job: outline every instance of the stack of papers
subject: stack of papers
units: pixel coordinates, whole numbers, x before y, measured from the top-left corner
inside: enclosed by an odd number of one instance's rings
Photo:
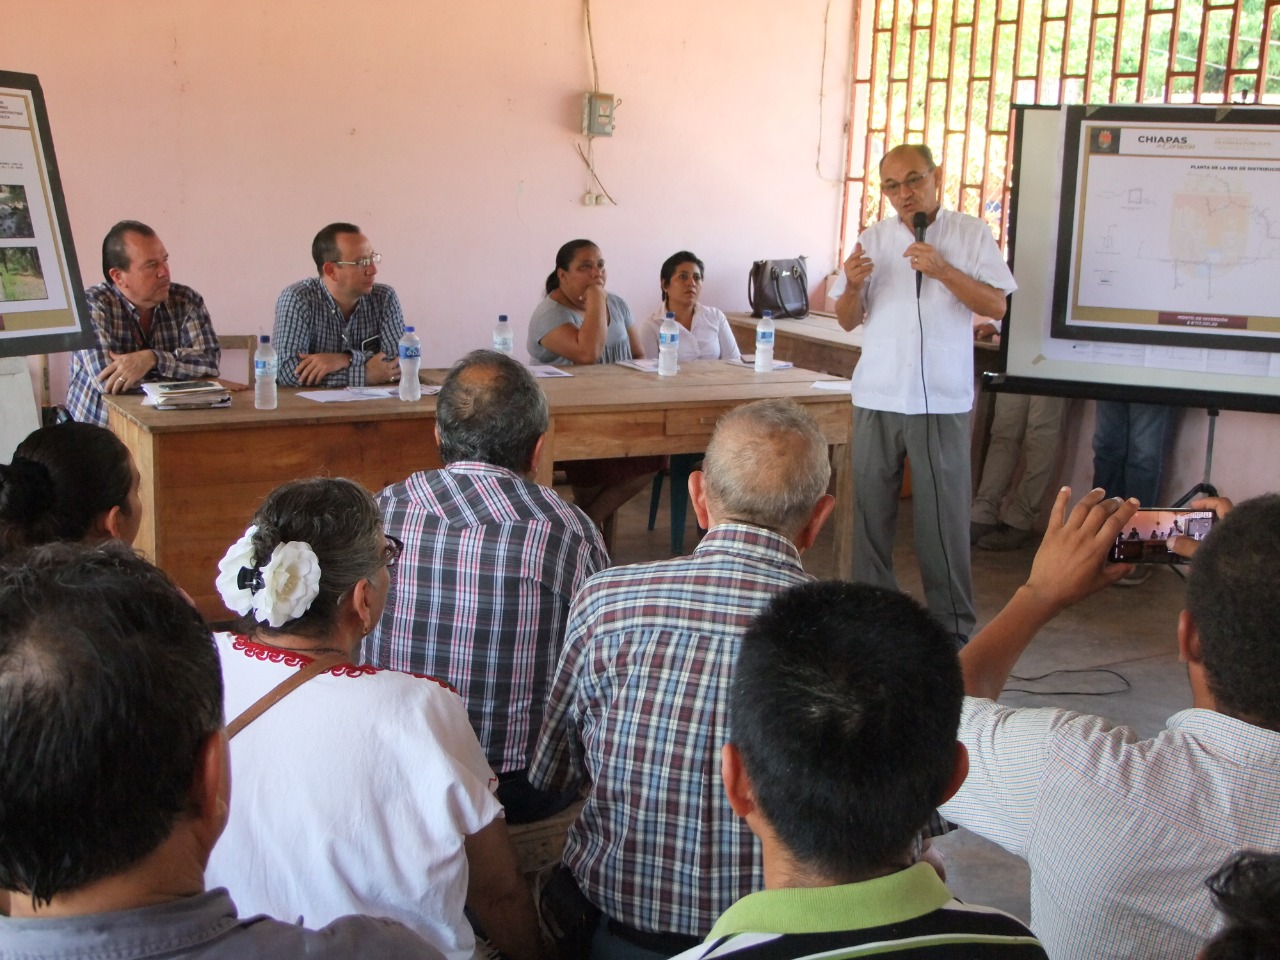
[[[141,384],[146,395],[142,404],[164,410],[169,409],[190,409],[228,406],[231,402],[231,394],[219,381],[207,380],[187,381],[149,382]]]

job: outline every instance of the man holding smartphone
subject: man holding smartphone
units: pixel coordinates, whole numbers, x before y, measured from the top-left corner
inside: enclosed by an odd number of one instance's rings
[[[1280,580],[1274,572],[1275,545],[1280,538],[1280,495],[1262,496],[1234,508],[1221,498],[1194,501],[1192,507],[1224,517],[1202,541],[1183,533],[1171,539],[1172,550],[1191,560],[1186,606],[1179,616],[1175,646],[1189,680],[1189,707],[1174,714],[1152,740],[1101,717],[1048,707],[1008,707],[995,702],[1025,646],[1056,614],[1131,571],[1130,565],[1106,563],[1107,553],[1123,531],[1143,527],[1134,517],[1137,502],[1108,499],[1096,488],[1068,512],[1069,489],[1062,488],[1027,582],[960,654],[966,689],[959,735],[969,754],[969,774],[955,796],[940,808],[942,815],[1026,859],[1031,871],[1031,927],[1054,960],[1145,960],[1152,957],[1192,957],[1217,918],[1204,879],[1238,849],[1280,852],[1280,607]]]
[[[277,301],[273,338],[279,357],[278,381],[281,385],[340,387],[391,383],[399,380],[398,342],[404,331],[403,313],[396,292],[389,286],[375,282],[381,255],[373,252],[370,241],[355,224],[338,222],[326,225],[313,239],[312,254],[319,275],[288,286]]]

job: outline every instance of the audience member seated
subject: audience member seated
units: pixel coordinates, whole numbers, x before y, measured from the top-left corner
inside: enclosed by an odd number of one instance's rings
[[[765,400],[737,408],[720,419],[711,437],[702,471],[691,474],[688,492],[700,523],[710,531],[690,556],[654,563],[611,568],[590,578],[571,607],[564,647],[528,779],[546,790],[590,785],[585,807],[570,830],[562,860],[592,905],[602,911],[592,942],[591,957],[665,957],[696,944],[729,905],[762,885],[760,850],[748,827],[734,815],[720,787],[718,749],[728,738],[727,693],[743,629],[773,595],[809,578],[799,557],[814,541],[833,504],[826,492],[830,471],[826,442],[813,418],[792,400]]]
[[[533,361],[545,364],[578,364],[613,363],[644,356],[628,305],[620,296],[606,292],[606,265],[596,244],[580,238],[564,244],[557,252],[554,269],[545,282],[546,295],[535,309],[530,320],[527,347]],[[614,512],[648,484],[653,474],[664,466],[662,457],[640,457],[567,461],[562,464],[572,487],[575,502],[601,529]]]
[[[698,302],[705,271],[703,262],[690,251],[680,251],[665,260],[660,269],[660,279],[663,303],[640,324],[638,337],[645,356],[658,357],[659,330],[667,312],[672,312],[682,328],[678,346],[678,359],[682,361],[705,359],[735,360],[740,358],[740,352],[730,324],[722,311]]]
[[[1011,915],[955,900],[931,864],[921,859],[920,835],[935,806],[955,792],[967,771],[967,751],[956,739],[963,688],[952,637],[918,604],[901,594],[871,585],[828,582],[795,587],[774,599],[744,634],[730,695],[731,741],[722,749],[723,786],[734,811],[761,841],[765,888],[737,902],[715,923],[706,943],[681,956],[681,960],[874,956],[950,958],[1047,957],[1029,930]]]
[[[140,477],[124,444],[109,430],[92,424],[71,422],[36,429],[19,444],[9,465],[0,465],[0,558],[34,546],[56,540],[95,542],[115,538],[131,544],[140,524],[142,511],[138,491]]]
[[[277,381],[282,385],[338,387],[392,383],[399,379],[398,342],[404,333],[404,318],[399,300],[392,287],[375,282],[381,257],[357,225],[338,222],[322,228],[312,242],[312,257],[319,275],[288,286],[277,300],[273,339],[279,358]]]
[[[170,281],[169,254],[151,226],[129,219],[114,224],[102,242],[103,282],[84,291],[95,341],[92,348],[72,352],[67,399],[68,409],[74,420],[106,426],[107,416],[101,395],[136,391],[144,380],[189,380],[218,376],[221,350],[202,296],[191,288]]]
[[[396,919],[416,930],[450,959],[469,960],[476,945],[463,908],[468,906],[493,942],[511,960],[532,960],[540,954],[540,937],[530,894],[519,874],[500,805],[491,792],[496,784],[458,695],[437,680],[354,666],[360,641],[381,615],[399,545],[383,535],[378,509],[369,494],[350,480],[317,478],[284,484],[266,497],[251,526],[221,562],[217,585],[228,607],[242,615],[247,635],[215,634],[225,680],[227,716],[235,717],[316,658],[333,653],[347,659],[289,693],[235,738],[232,767],[238,802],[208,869],[211,880],[234,890],[243,907],[317,925],[351,911]]]
[[[205,890],[205,863],[226,821],[231,784],[218,657],[205,623],[164,575],[118,543],[99,548],[55,543],[35,549],[22,564],[0,569],[0,727],[5,745],[0,784],[0,889],[9,893],[12,917],[0,917],[0,957],[249,960],[289,957],[441,960],[438,952],[397,922],[346,916],[317,931],[260,916],[241,919],[227,890]],[[293,878],[281,873],[275,882],[286,886]]]
[[[1216,907],[1226,921],[1226,926],[1207,943],[1197,956],[1197,960],[1251,960],[1280,957],[1280,855],[1245,851],[1234,856],[1206,881]]]
[[[1027,583],[960,655],[967,685],[960,734],[971,755],[970,775],[955,797],[942,808],[943,815],[1027,859],[1031,872],[1031,925],[1055,960],[1193,956],[1215,920],[1204,878],[1237,849],[1280,851],[1280,639],[1280,581],[1275,574],[1276,543],[1280,541],[1280,495],[1261,496],[1232,510],[1196,548],[1177,634],[1179,657],[1187,664],[1192,706],[1170,717],[1165,730],[1151,741],[1096,716],[1057,709],[1004,707],[994,702],[1020,654],[1040,628],[1066,607],[1128,573],[1133,566],[1107,564],[1107,552],[1136,509],[1136,501],[1105,500],[1101,488],[1088,493],[1068,516],[1069,490],[1061,491]]]
[[[384,531],[402,541],[405,549],[379,625],[363,642],[364,660],[376,666],[441,677],[458,689],[489,762],[499,776],[498,794],[509,823],[530,822],[556,813],[577,798],[574,790],[546,794],[530,787],[526,774],[562,641],[571,598],[586,578],[609,565],[600,533],[582,511],[531,479],[541,457],[548,420],[547,398],[525,366],[495,351],[479,350],[465,356],[447,375],[436,402],[436,438],[445,468],[417,473],[377,495]]]

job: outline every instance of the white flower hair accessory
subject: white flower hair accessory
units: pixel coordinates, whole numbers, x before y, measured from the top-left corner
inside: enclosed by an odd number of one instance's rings
[[[252,524],[220,561],[216,586],[226,606],[242,616],[253,610],[255,619],[276,628],[304,614],[318,594],[321,573],[318,559],[308,542],[292,541],[277,544],[265,566],[259,567],[254,564],[254,536],[259,528]]]
[[[318,558],[308,543],[301,541],[289,541],[277,545],[272,552],[271,558],[261,571],[262,587],[253,594],[253,607],[259,622],[264,621],[275,629],[292,620],[303,615],[318,594],[321,572]]]
[[[254,578],[244,576],[244,570],[252,573],[255,569],[253,562],[254,550],[253,538],[258,529],[256,525],[251,525],[237,542],[232,545],[219,563],[219,573],[215,584],[226,606],[241,616],[247,614],[254,606],[253,594],[255,587]]]

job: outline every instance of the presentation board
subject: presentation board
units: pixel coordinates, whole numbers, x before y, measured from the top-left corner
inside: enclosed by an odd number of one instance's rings
[[[42,92],[36,76],[0,71],[0,356],[9,357],[70,350],[90,346],[92,338],[75,255]]]
[[[1020,288],[1011,299],[1002,345],[1005,372],[990,381],[996,390],[1165,403],[1214,409],[1280,411],[1280,109],[1254,107],[1108,106],[1049,108],[1015,107],[1016,140],[1010,218],[1010,259]]]

